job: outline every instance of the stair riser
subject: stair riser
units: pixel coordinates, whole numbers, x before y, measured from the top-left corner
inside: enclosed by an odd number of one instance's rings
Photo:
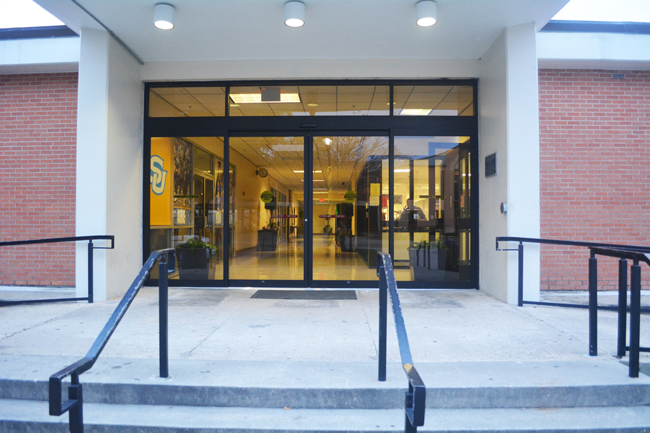
[[[166,385],[100,384],[83,382],[84,402],[93,403],[149,405],[278,408],[286,407],[312,409],[403,409],[405,391],[398,389],[288,389],[266,388],[213,387]],[[610,385],[605,386],[512,388],[508,387],[478,388],[427,388],[427,407],[450,409],[469,408],[541,408],[584,407],[617,407],[650,405],[650,385]],[[48,397],[47,382],[4,380],[0,382],[0,398],[47,401]]]
[[[165,427],[127,426],[103,425],[85,424],[85,433],[366,433],[370,430],[374,433],[396,433],[405,431],[400,429],[382,430],[377,429],[365,430],[344,430],[340,429],[332,430],[295,430],[291,429],[283,430],[276,429],[262,430],[258,428],[253,429],[239,428],[189,428]],[[526,429],[481,429],[469,430],[465,429],[451,430],[446,430],[422,428],[417,429],[419,433],[650,433],[650,428],[604,428],[600,429],[586,428],[579,428],[537,429],[533,427]],[[61,424],[34,422],[22,422],[0,421],[0,430],[4,433],[68,433],[67,423]]]

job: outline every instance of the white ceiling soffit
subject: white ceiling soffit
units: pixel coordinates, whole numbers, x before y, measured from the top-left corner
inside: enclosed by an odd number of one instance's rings
[[[267,59],[479,59],[505,27],[534,22],[539,31],[569,0],[438,0],[438,23],[431,27],[418,27],[415,23],[415,0],[306,0],[306,24],[300,28],[289,28],[284,23],[284,0],[164,0],[176,6],[175,28],[167,32],[153,27],[153,9],[158,0],[76,0],[110,29],[146,62],[197,61]],[[75,31],[86,26],[99,27],[70,0],[34,0]]]

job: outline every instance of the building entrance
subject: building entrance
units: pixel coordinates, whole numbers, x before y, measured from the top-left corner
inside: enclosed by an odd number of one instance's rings
[[[145,139],[150,157],[148,172],[149,193],[145,197],[145,220],[150,224],[145,239],[145,255],[156,249],[173,247],[176,251],[176,273],[171,276],[170,285],[251,287],[377,287],[376,260],[378,250],[391,253],[400,287],[477,287],[476,186],[472,174],[477,158],[476,131],[467,120],[457,116],[441,123],[442,114],[462,113],[438,102],[440,118],[428,118],[432,110],[408,108],[409,98],[430,105],[417,87],[385,87],[385,94],[375,86],[366,112],[340,110],[357,106],[365,87],[335,86],[331,95],[328,89],[301,87],[289,94],[282,88],[262,88],[256,100],[254,87],[222,89],[224,96],[232,92],[224,117],[212,119],[171,118],[169,104],[181,109],[184,104],[170,102],[192,98],[201,102],[200,93],[176,88],[151,89]],[[309,96],[320,95],[320,101],[336,101],[313,123],[291,120],[299,106],[290,109],[282,103],[321,107],[327,104],[309,103]],[[392,99],[398,108],[378,109]],[[198,88],[207,95],[216,95],[216,91]],[[446,95],[459,90],[447,85]],[[270,119],[267,109],[281,117]],[[474,104],[472,99],[455,105]],[[318,107],[310,115],[319,116]],[[407,97],[400,92],[410,89]]]

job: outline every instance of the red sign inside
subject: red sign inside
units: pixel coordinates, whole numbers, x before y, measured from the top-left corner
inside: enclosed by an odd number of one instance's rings
[[[329,218],[342,219],[347,217],[344,215],[319,215],[320,218],[324,218],[329,219]]]
[[[295,218],[299,217],[296,215],[272,215],[271,218],[274,219]]]

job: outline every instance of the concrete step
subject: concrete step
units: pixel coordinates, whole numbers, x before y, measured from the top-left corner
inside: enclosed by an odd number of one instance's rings
[[[392,432],[403,431],[404,415],[400,409],[380,410],[235,408],[173,406],[87,404],[83,407],[86,432],[119,433],[160,433],[173,432],[228,433],[257,432],[290,433],[307,432],[311,433]],[[593,433],[650,432],[650,406],[639,407],[577,408],[551,409],[437,409],[427,411],[426,426],[419,428],[418,432],[491,433],[504,432],[523,433],[527,432],[536,433],[550,432]],[[67,415],[58,418],[47,416],[47,403],[27,400],[6,400],[0,400],[0,431],[8,433],[43,432],[67,432]]]
[[[377,365],[373,363],[291,362],[170,360],[170,379],[157,378],[158,365],[156,360],[145,359],[102,358],[91,370],[80,377],[86,403],[149,405],[194,406],[317,409],[399,409],[403,407],[407,381],[400,364],[389,363],[386,383],[376,381]],[[427,407],[434,409],[616,407],[650,405],[650,378],[644,375],[636,379],[628,378],[625,366],[613,359],[591,358],[581,362],[560,362],[417,363],[417,367],[427,387]],[[48,400],[48,376],[72,361],[58,357],[25,357],[0,358],[0,398],[20,400]]]
[[[377,382],[377,363],[170,360],[170,379],[159,379],[157,359],[101,358],[93,368],[81,376],[84,392],[84,418],[87,432],[121,432],[160,433],[173,431],[210,433],[291,432],[395,432],[404,430],[404,398],[406,378],[399,364],[389,362],[386,382]],[[611,357],[586,358],[582,361],[416,363],[427,386],[427,404],[426,423],[420,432],[639,432],[650,432],[650,377],[628,378],[626,366]],[[72,362],[75,358],[32,356],[2,356],[0,360],[0,432],[67,432],[68,414],[54,418],[48,415],[47,380],[51,374]]]

